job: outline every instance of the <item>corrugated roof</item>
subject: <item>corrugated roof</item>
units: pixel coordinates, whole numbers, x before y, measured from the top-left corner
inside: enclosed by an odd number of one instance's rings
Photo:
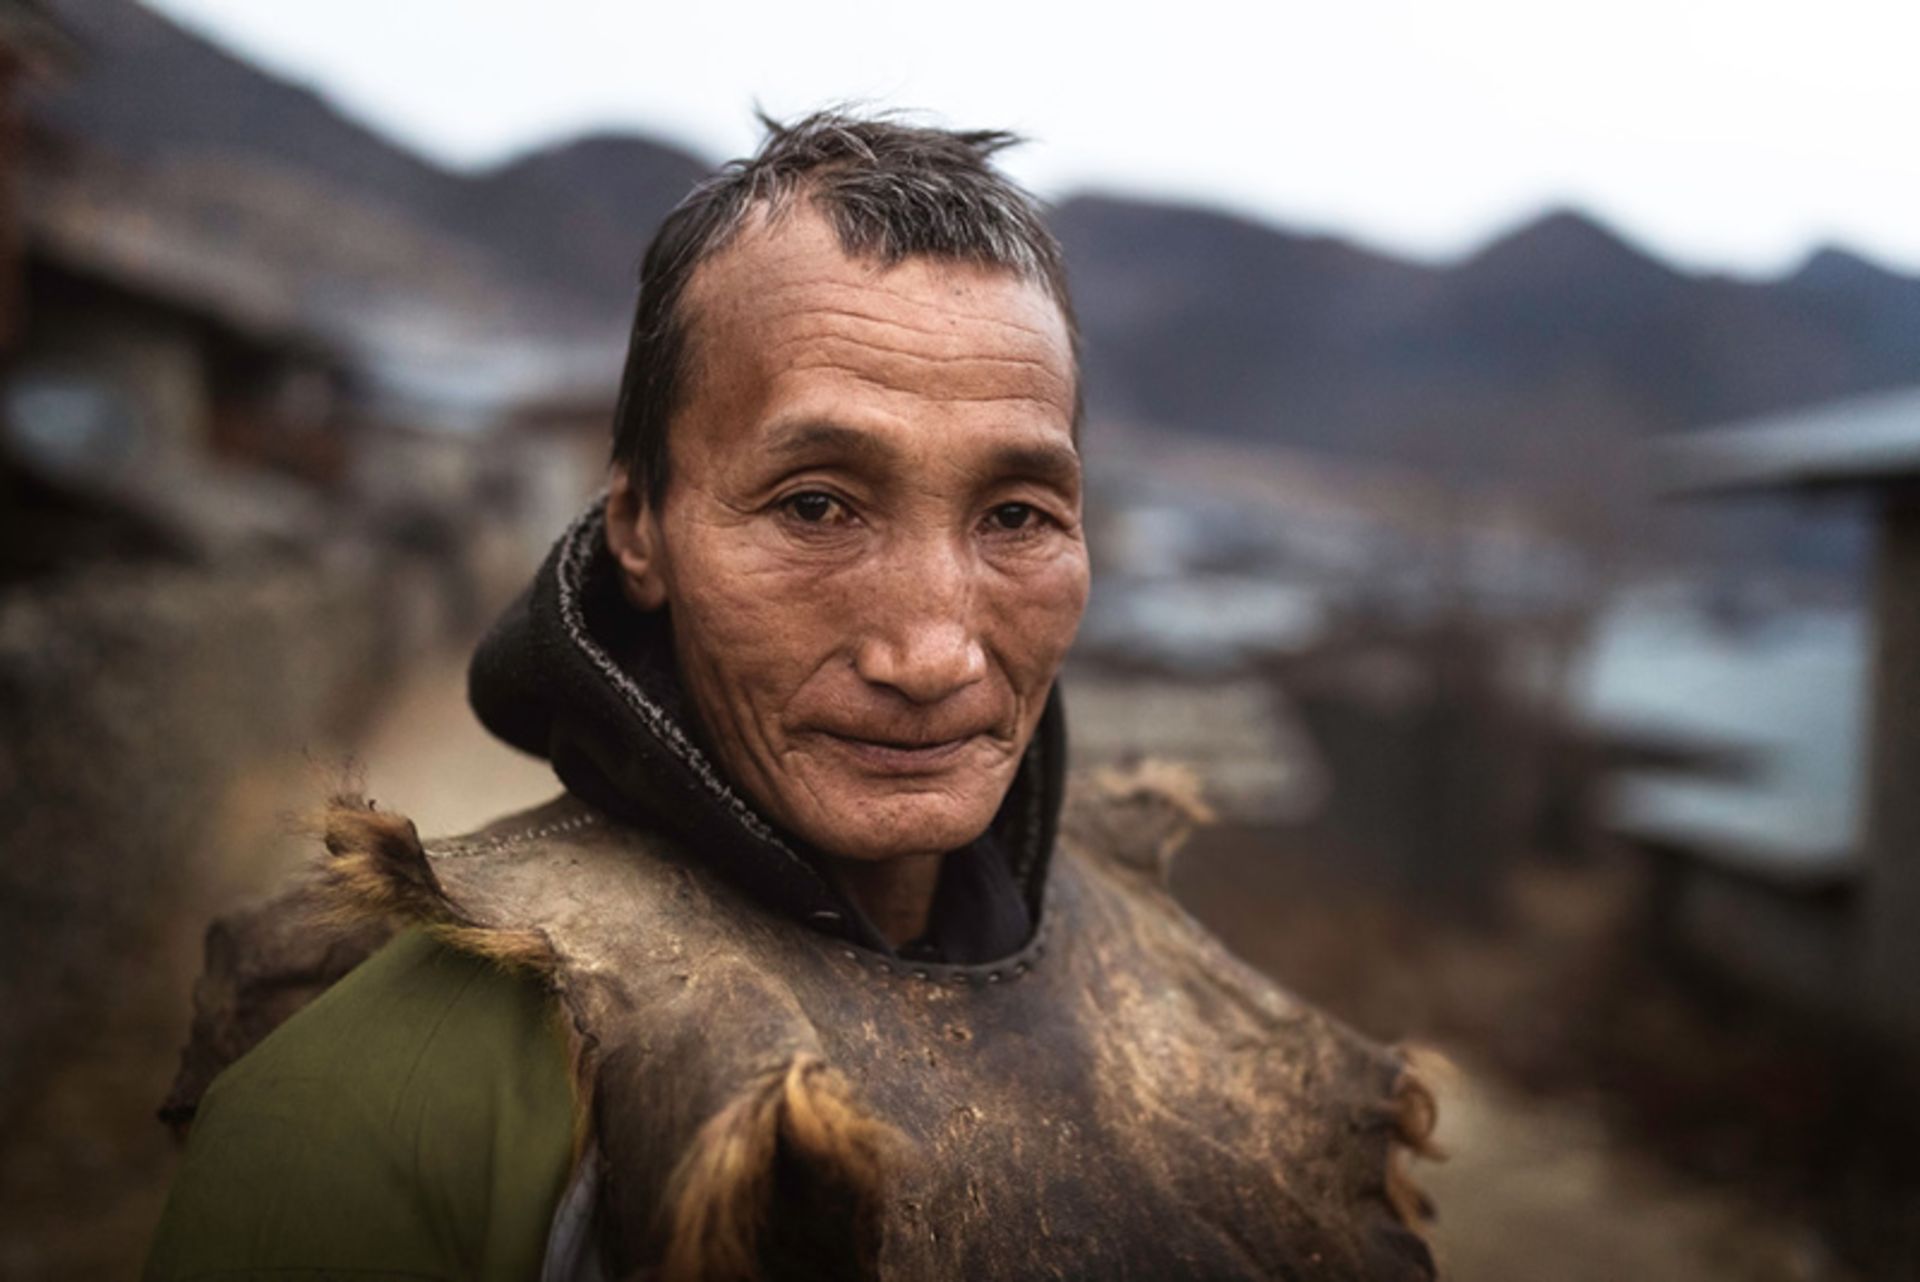
[[[293,173],[250,162],[202,161],[136,166],[89,153],[24,175],[20,220],[31,251],[51,261],[205,317],[261,342],[290,347],[350,368],[358,375],[357,393],[383,411],[448,428],[487,425],[522,403],[598,387],[610,405],[617,383],[625,328],[520,297],[455,244],[431,261],[437,236]]]
[[[1672,478],[1671,490],[1682,493],[1771,488],[1829,488],[1876,485],[1920,477],[1920,386],[1839,401],[1734,425],[1689,433],[1662,444],[1659,457]]]

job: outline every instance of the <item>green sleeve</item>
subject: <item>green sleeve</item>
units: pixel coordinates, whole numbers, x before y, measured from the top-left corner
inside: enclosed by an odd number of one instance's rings
[[[551,1000],[538,983],[409,931],[403,934],[275,1031],[216,1080],[202,1103],[148,1261],[148,1282],[203,1278],[347,1276],[362,1279],[533,1279],[539,1276],[550,1220],[571,1174],[573,1100],[564,1041]]]

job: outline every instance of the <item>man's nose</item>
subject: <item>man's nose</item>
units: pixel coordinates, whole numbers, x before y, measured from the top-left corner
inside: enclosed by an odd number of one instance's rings
[[[854,650],[856,672],[869,683],[889,687],[916,704],[936,703],[985,678],[988,661],[975,626],[974,586],[962,551],[943,546],[892,559],[887,573],[872,585],[873,596],[863,612],[867,624]]]

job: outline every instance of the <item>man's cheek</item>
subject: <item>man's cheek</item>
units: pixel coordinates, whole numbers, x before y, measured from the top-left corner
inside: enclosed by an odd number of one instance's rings
[[[812,561],[796,564],[782,556],[753,553],[715,559],[705,576],[703,591],[712,591],[716,609],[752,628],[807,626],[822,618],[849,618],[847,611],[859,600],[858,576],[830,572]]]
[[[995,626],[1007,640],[1010,649],[1026,663],[1046,667],[1059,664],[1070,647],[1087,604],[1089,584],[1084,566],[1069,563],[1050,568],[1047,573],[1033,576],[999,597],[994,613]]]
[[[750,652],[791,630],[796,622],[791,598],[780,590],[780,580],[771,581],[722,568],[713,582],[713,590],[703,593],[700,610],[710,637],[742,652]]]
[[[712,603],[706,614],[702,648],[721,662],[728,682],[739,695],[761,702],[784,700],[812,666],[821,630],[807,603],[748,596],[736,596]]]

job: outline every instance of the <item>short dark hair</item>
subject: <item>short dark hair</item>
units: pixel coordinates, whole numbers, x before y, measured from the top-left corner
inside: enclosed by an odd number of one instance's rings
[[[845,253],[890,264],[919,255],[1005,268],[1043,287],[1062,310],[1078,363],[1078,335],[1061,250],[1034,198],[993,166],[994,154],[1022,140],[1001,130],[959,132],[909,124],[893,116],[861,116],[830,109],[786,125],[761,116],[767,135],[753,157],[732,162],[693,189],[668,216],[644,253],[638,297],[613,425],[613,457],[655,508],[665,500],[668,477],[667,427],[685,395],[691,327],[682,296],[697,267],[727,248],[757,207],[778,213],[803,193],[833,227]],[[1073,422],[1076,434],[1083,411],[1077,389]]]

